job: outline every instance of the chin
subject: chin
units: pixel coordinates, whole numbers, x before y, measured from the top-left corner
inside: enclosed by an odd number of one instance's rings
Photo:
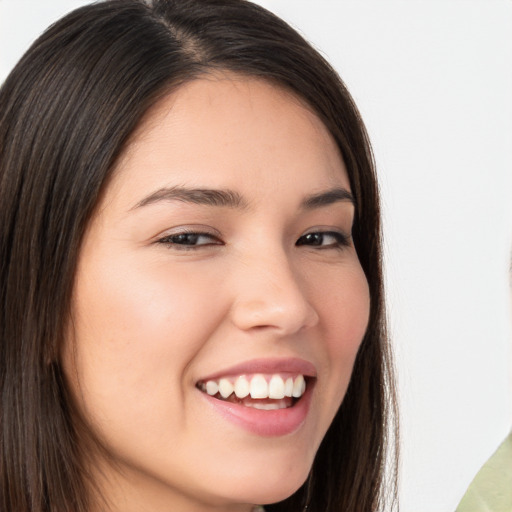
[[[309,474],[309,467],[301,469],[296,467],[285,470],[280,469],[276,471],[268,470],[253,477],[246,477],[242,483],[236,483],[237,495],[233,497],[235,501],[259,504],[269,504],[282,501],[294,494],[305,482]]]

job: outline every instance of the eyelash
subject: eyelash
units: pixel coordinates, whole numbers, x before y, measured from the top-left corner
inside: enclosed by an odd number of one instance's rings
[[[350,237],[340,232],[334,231],[314,231],[301,236],[297,241],[295,245],[297,246],[306,245],[310,245],[324,250],[327,249],[341,249],[350,246]],[[320,238],[323,242],[324,237],[332,237],[336,242],[325,245],[317,243]],[[313,243],[309,244],[303,242],[309,238]]]
[[[157,243],[165,245],[176,250],[198,250],[198,248],[224,244],[218,237],[210,233],[193,231],[183,231],[160,238]],[[350,246],[350,237],[342,233],[335,231],[314,231],[305,234],[300,237],[295,244],[297,246],[308,246],[315,247],[321,250],[332,249],[341,249]],[[335,242],[324,245],[322,243],[326,237],[332,237]],[[207,238],[210,242],[198,244],[197,242],[202,237]]]
[[[157,240],[157,242],[166,245],[170,248],[178,250],[195,250],[199,247],[202,247],[214,245],[224,245],[220,239],[211,233],[192,231],[181,231],[183,232],[174,233]],[[202,237],[206,238],[210,241],[207,243],[197,244],[197,240]]]

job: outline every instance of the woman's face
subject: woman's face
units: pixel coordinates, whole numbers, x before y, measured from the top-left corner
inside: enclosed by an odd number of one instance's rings
[[[236,510],[247,510],[250,503],[267,503],[284,499],[304,482],[320,443],[344,397],[357,352],[367,326],[369,311],[369,289],[350,236],[354,213],[348,177],[337,147],[321,121],[290,94],[263,81],[227,75],[198,79],[165,98],[147,115],[121,160],[84,237],[75,283],[71,334],[61,354],[67,379],[84,418],[110,455],[108,464],[101,456],[92,470],[115,510]]]

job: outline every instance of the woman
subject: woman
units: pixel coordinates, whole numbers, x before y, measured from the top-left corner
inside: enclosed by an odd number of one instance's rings
[[[294,30],[262,8],[240,0],[153,1],[111,0],[78,9],[50,28],[25,54],[0,91],[2,318],[2,449],[2,509],[19,511],[250,510],[254,504],[268,504],[265,510],[294,511],[377,510],[383,506],[388,409],[395,404],[385,335],[381,271],[378,196],[369,143],[356,107],[335,72]]]

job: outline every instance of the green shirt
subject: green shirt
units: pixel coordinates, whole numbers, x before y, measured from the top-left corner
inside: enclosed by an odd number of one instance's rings
[[[456,512],[512,512],[512,431],[488,461],[484,465],[475,477],[468,488],[459,505]]]

